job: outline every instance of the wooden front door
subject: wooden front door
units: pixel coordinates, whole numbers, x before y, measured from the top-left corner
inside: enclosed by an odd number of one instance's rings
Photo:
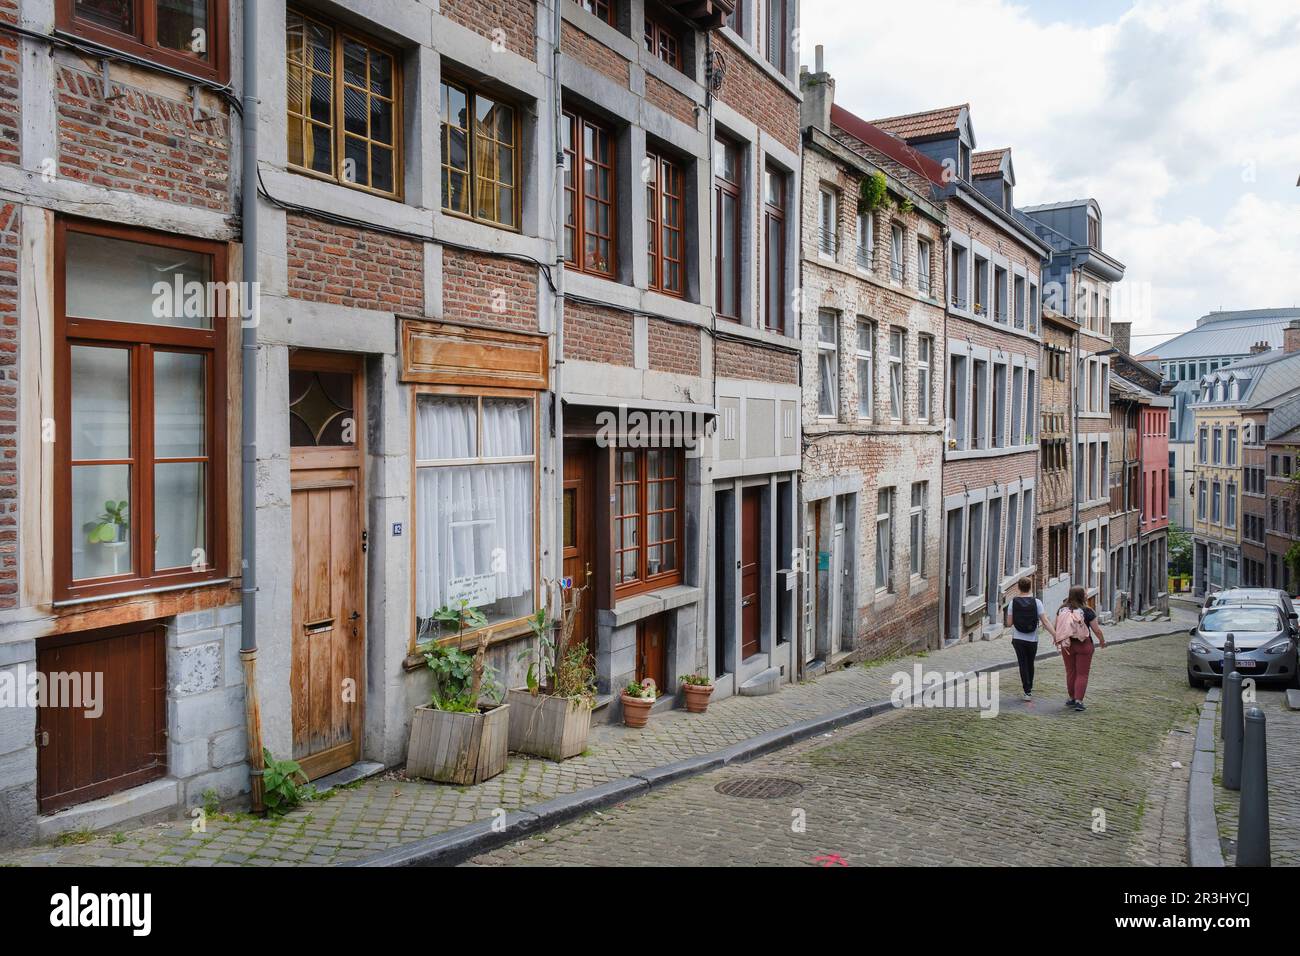
[[[595,474],[594,446],[589,443],[569,441],[564,445],[563,522],[563,575],[572,580],[574,589],[586,587],[577,598],[578,602],[572,640],[584,642],[592,655],[596,653],[594,624],[595,578],[592,567],[593,537],[596,520],[593,493]]]
[[[363,455],[362,374],[359,362],[351,357],[327,355],[296,356],[291,360],[290,387],[293,594],[291,679],[293,754],[311,780],[357,762],[361,751],[365,619],[361,464]]]
[[[746,660],[761,651],[761,624],[762,618],[760,540],[762,493],[762,487],[752,487],[743,489],[741,513],[741,551],[740,584],[741,606],[741,659]]]
[[[641,681],[648,677],[653,679],[657,688],[664,692],[668,692],[672,689],[666,687],[667,673],[667,615],[660,614],[643,620],[638,623],[637,639],[637,658],[636,681]]]
[[[48,690],[37,711],[36,740],[38,747],[38,809],[44,814],[146,783],[165,774],[167,765],[165,724],[166,646],[163,626],[134,624],[83,634],[62,635],[37,642],[37,669],[45,676]]]

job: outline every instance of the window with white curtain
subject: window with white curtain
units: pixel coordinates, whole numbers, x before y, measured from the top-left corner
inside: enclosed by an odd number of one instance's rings
[[[838,314],[828,310],[821,310],[818,317],[818,357],[819,383],[818,416],[836,418],[838,411]]]
[[[892,565],[893,545],[892,517],[894,504],[894,488],[885,488],[878,491],[878,509],[876,523],[876,571],[875,582],[877,591],[893,591],[893,569]]]
[[[931,384],[930,374],[933,349],[933,337],[926,335],[919,335],[917,342],[917,422],[928,422],[930,418]]]
[[[898,327],[891,327],[889,335],[889,358],[890,414],[893,419],[901,420],[903,416],[904,378],[903,362],[905,347],[905,330]]]
[[[472,396],[423,393],[417,397],[415,430],[416,460],[415,516],[416,556],[416,615],[422,625],[441,607],[456,606],[462,599],[485,615],[489,625],[521,619],[536,610],[535,482],[536,454],[533,397]]]
[[[871,421],[874,413],[873,402],[873,367],[872,358],[874,331],[874,324],[869,320],[858,318],[856,328],[856,363],[858,394],[858,421]]]
[[[911,485],[911,499],[909,515],[910,547],[910,569],[913,577],[923,577],[927,574],[925,547],[926,525],[926,510],[928,494],[928,482],[916,482]]]

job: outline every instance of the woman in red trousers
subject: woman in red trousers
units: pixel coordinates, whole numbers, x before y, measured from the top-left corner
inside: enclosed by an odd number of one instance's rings
[[[1053,638],[1062,655],[1065,668],[1068,698],[1066,706],[1078,711],[1086,710],[1083,699],[1086,692],[1094,649],[1093,638],[1095,634],[1099,647],[1106,647],[1104,634],[1097,621],[1097,613],[1086,605],[1086,592],[1082,586],[1074,586],[1069,591],[1066,600],[1058,611]]]

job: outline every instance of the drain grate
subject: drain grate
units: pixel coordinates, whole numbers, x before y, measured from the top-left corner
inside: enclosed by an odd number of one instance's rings
[[[715,786],[715,791],[726,796],[753,799],[778,799],[792,796],[802,791],[804,785],[787,778],[749,776],[732,778]]]

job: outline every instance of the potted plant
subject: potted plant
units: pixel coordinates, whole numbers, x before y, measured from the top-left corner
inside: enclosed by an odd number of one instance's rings
[[[681,677],[686,709],[688,713],[705,713],[714,687],[712,680],[707,675],[687,674]]]
[[[88,543],[110,544],[126,541],[128,526],[128,502],[108,500],[104,503],[105,512],[94,520],[85,524],[83,528]]]
[[[518,657],[529,661],[525,688],[508,690],[507,701],[512,708],[509,726],[509,750],[539,756],[559,761],[580,754],[586,749],[595,699],[595,676],[586,643],[572,641],[578,611],[586,585],[576,587],[547,582],[555,597],[551,604],[560,608],[561,616],[558,623],[544,607],[530,617],[528,622],[534,638]]]
[[[646,726],[651,709],[658,695],[655,683],[650,677],[640,682],[632,681],[626,686],[621,695],[624,725],[631,728],[642,728]]]
[[[416,708],[411,726],[406,769],[408,775],[467,786],[489,779],[503,771],[507,762],[509,706],[501,703],[501,690],[492,667],[486,664],[485,657],[492,633],[482,614],[462,601],[459,606],[442,608],[432,616],[440,625],[453,621],[457,624],[457,641],[433,642],[424,653],[426,665],[434,676],[430,703]],[[472,657],[459,647],[466,625],[480,627],[476,651]],[[479,703],[485,695],[490,703]]]

